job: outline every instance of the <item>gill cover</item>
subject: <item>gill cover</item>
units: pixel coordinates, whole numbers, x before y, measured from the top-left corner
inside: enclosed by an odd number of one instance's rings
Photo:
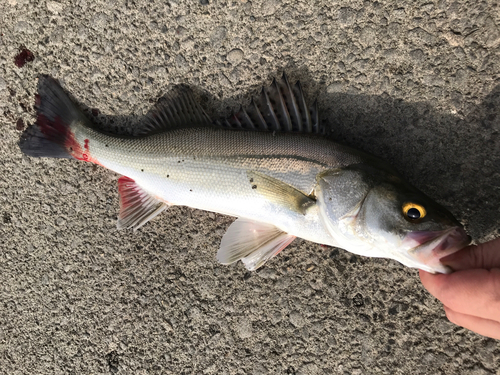
[[[363,239],[365,229],[358,223],[357,218],[366,197],[374,185],[367,176],[363,168],[348,167],[346,168],[331,170],[323,174],[319,177],[317,186],[315,192],[321,220],[324,225],[340,247],[352,252],[362,255],[371,256],[383,256],[387,257],[387,254],[381,253],[375,248],[367,238]]]

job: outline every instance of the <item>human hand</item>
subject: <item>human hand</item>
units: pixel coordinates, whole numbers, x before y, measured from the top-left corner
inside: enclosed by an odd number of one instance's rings
[[[455,272],[448,274],[433,274],[420,270],[419,274],[423,285],[431,294],[443,303],[446,316],[451,322],[464,327],[482,335],[500,340],[500,237],[487,243],[467,247],[453,254],[441,259],[442,263],[452,268]]]

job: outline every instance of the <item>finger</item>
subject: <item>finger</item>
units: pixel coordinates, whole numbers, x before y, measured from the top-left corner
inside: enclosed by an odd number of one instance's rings
[[[455,253],[440,259],[441,263],[450,267],[455,271],[467,269],[480,268],[490,269],[493,268],[500,268],[500,238],[481,244],[469,246]]]
[[[492,320],[499,321],[500,317],[500,269],[496,268],[491,270],[479,269],[466,270],[455,272],[451,274],[431,274],[424,271],[420,270],[420,277],[423,285],[432,295],[438,299],[445,305],[457,312]]]
[[[500,339],[500,323],[492,320],[480,318],[478,317],[460,313],[453,310],[445,306],[444,307],[447,318],[453,323],[468,329],[477,333],[484,336],[489,337],[496,339]]]

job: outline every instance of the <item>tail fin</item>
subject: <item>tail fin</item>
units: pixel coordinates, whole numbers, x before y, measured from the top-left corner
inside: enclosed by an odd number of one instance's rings
[[[36,97],[37,119],[35,125],[27,128],[21,137],[19,144],[21,151],[27,155],[35,157],[72,158],[68,147],[66,147],[72,135],[69,127],[73,121],[78,120],[88,121],[78,107],[74,104],[55,79],[48,76],[43,76],[39,77],[38,94]]]

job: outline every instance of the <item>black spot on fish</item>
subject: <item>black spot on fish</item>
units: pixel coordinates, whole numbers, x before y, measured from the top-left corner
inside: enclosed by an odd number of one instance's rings
[[[167,178],[169,178],[169,175],[167,175]]]
[[[106,147],[108,147],[107,143],[105,146]]]
[[[144,172],[144,169],[141,169],[141,172]]]
[[[192,192],[192,189],[190,189],[190,192]]]
[[[252,178],[249,180],[251,184],[252,182],[253,184],[254,179]]]
[[[257,185],[252,185],[252,189],[257,189]]]

